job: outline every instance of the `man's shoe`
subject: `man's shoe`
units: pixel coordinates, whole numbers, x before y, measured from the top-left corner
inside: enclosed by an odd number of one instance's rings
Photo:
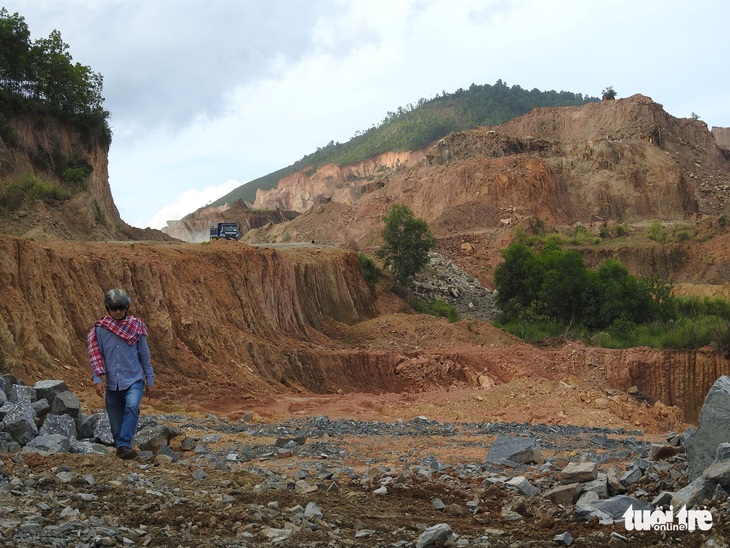
[[[130,447],[121,446],[116,449],[116,456],[123,460],[131,460],[137,457],[137,453],[134,449]]]

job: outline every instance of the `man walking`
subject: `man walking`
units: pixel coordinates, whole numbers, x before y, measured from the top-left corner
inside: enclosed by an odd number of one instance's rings
[[[123,289],[113,289],[106,293],[104,303],[108,315],[97,321],[88,334],[87,339],[88,355],[96,394],[104,399],[118,458],[126,460],[134,459],[138,454],[132,447],[132,442],[138,422],[141,400],[146,387],[147,394],[151,396],[155,392],[154,377],[147,340],[147,328],[139,318],[127,314],[132,299]]]

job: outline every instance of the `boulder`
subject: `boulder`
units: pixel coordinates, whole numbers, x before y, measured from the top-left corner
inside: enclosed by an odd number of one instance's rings
[[[172,428],[166,425],[158,424],[153,426],[142,428],[136,436],[135,440],[140,450],[151,451],[156,454],[163,446],[167,446],[174,437],[180,434],[180,430],[176,428]]]
[[[21,401],[15,403],[3,419],[3,429],[9,433],[18,444],[24,445],[31,441],[39,432],[34,420],[34,416],[30,399],[21,399]]]
[[[564,484],[574,483],[576,482],[583,483],[592,481],[597,478],[598,470],[597,463],[588,461],[576,463],[572,462],[563,468],[560,474],[560,482]]]
[[[730,376],[723,375],[719,377],[707,393],[699,418],[697,428],[685,443],[690,481],[700,477],[705,469],[713,463],[718,448],[721,444],[730,440]]]
[[[630,506],[635,510],[652,510],[651,505],[639,499],[625,495],[617,495],[608,499],[593,501],[588,505],[611,517],[615,521],[623,520],[623,515]]]
[[[52,413],[60,415],[66,414],[74,417],[78,417],[80,413],[80,402],[77,396],[68,390],[64,392],[58,393],[51,404],[51,409]]]
[[[488,453],[486,459],[488,463],[497,464],[522,463],[522,464],[537,463],[541,461],[541,450],[538,442],[535,438],[516,437],[500,435],[495,440]]]
[[[67,438],[77,438],[77,433],[76,424],[74,420],[71,416],[67,415],[48,414],[45,419],[38,433],[39,436],[54,435],[61,435]]]
[[[38,400],[45,399],[51,407],[54,400],[58,394],[69,391],[69,388],[63,380],[42,380],[35,383],[34,387]]]
[[[9,396],[8,400],[13,403],[17,403],[22,400],[26,400],[26,399],[30,402],[35,402],[37,398],[36,395],[35,390],[31,387],[24,385],[16,384],[11,387]]]
[[[448,544],[446,542],[453,542],[454,536],[453,531],[449,525],[444,523],[443,523],[427,528],[419,537],[416,544],[416,548],[423,548],[442,547]]]
[[[676,509],[684,507],[691,508],[699,504],[706,499],[711,499],[715,490],[716,484],[711,482],[702,477],[698,477],[686,486],[674,493],[671,500],[671,505]]]

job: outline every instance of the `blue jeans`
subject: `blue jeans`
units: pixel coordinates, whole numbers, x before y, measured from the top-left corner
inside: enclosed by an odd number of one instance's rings
[[[132,441],[136,430],[140,409],[140,403],[143,395],[144,387],[144,380],[139,380],[124,390],[111,390],[107,389],[105,398],[107,414],[109,419],[112,434],[116,447],[132,447]]]

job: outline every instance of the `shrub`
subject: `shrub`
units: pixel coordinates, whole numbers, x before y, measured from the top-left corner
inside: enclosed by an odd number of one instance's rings
[[[648,238],[663,244],[666,240],[666,234],[664,229],[660,221],[652,221],[648,230]]]
[[[623,237],[628,235],[628,229],[626,225],[624,224],[619,224],[614,227],[614,236],[617,237]]]
[[[730,322],[725,322],[724,324],[716,328],[712,333],[710,339],[710,346],[717,352],[730,357]]]
[[[357,257],[363,277],[368,284],[372,285],[376,283],[380,277],[381,271],[372,259],[362,253],[358,253]]]
[[[443,300],[437,299],[432,302],[427,302],[419,298],[415,298],[411,303],[412,307],[418,312],[422,314],[428,314],[434,316],[447,318],[450,323],[455,323],[458,319],[458,314],[456,308]]]
[[[60,201],[67,200],[72,195],[69,191],[45,182],[30,174],[26,174],[20,178],[6,181],[0,185],[0,207],[10,211],[18,209],[27,198],[38,199],[45,202],[52,201]]]

